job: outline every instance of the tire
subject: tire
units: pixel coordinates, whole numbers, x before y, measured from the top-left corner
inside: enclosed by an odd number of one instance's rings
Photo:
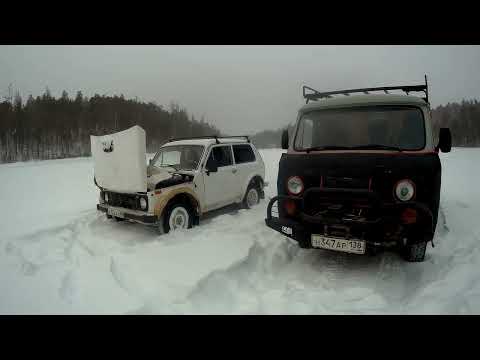
[[[251,183],[248,187],[246,192],[242,203],[243,207],[247,209],[251,209],[251,208],[259,203],[261,194],[259,189],[257,185],[253,183]]]
[[[308,239],[299,239],[297,242],[300,248],[305,249],[310,249],[312,248],[311,243]]]
[[[423,241],[418,243],[412,244],[408,244],[404,247],[403,251],[404,251],[403,255],[405,260],[409,262],[423,262],[425,258],[425,255],[427,246],[427,242]]]
[[[114,217],[117,222],[123,221],[127,220],[125,218],[115,217],[117,216]]]
[[[163,232],[166,233],[170,232],[170,230],[183,229],[187,229],[192,228],[193,224],[194,216],[193,212],[189,206],[183,203],[175,203],[170,206],[166,210],[163,222]]]

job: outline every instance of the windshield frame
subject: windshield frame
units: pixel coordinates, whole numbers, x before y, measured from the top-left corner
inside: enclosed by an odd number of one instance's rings
[[[171,148],[177,148],[186,146],[191,147],[201,147],[202,149],[200,157],[196,168],[194,169],[180,169],[177,171],[198,171],[202,163],[203,158],[205,153],[205,145],[199,144],[176,144],[174,145],[165,145],[161,147],[160,148],[152,159],[152,166],[156,167],[157,168],[166,168],[167,166],[163,167],[157,166],[155,164],[158,159],[160,153],[166,149]]]
[[[362,106],[343,107],[321,108],[313,109],[300,113],[298,117],[297,123],[295,129],[295,135],[293,141],[293,150],[297,152],[306,152],[308,148],[297,148],[297,138],[300,127],[301,121],[303,121],[304,116],[311,113],[316,112],[329,111],[327,112],[336,111],[350,111],[361,110],[368,111],[368,109],[381,108],[386,109],[390,108],[397,109],[401,108],[418,110],[421,114],[422,123],[423,129],[423,146],[419,148],[413,149],[407,149],[401,148],[401,151],[421,151],[426,149],[427,145],[427,136],[426,121],[424,112],[421,106],[413,105],[382,104],[369,104]],[[356,149],[346,149],[341,151],[371,151],[380,152],[389,151],[391,150],[364,149],[360,150]],[[313,150],[316,151],[338,151],[340,150]],[[326,145],[336,145],[334,144],[323,144]]]

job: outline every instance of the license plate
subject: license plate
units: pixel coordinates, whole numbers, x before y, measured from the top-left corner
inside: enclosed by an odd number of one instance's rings
[[[312,234],[311,239],[312,246],[316,248],[320,248],[344,252],[359,254],[364,254],[366,246],[365,245],[365,241],[356,239],[344,239],[340,238],[328,237],[321,235]]]
[[[108,208],[108,214],[114,216],[122,218],[124,218],[124,214],[120,211],[118,209]]]

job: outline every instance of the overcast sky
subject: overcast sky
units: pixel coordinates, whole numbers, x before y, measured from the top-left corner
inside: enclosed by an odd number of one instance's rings
[[[430,99],[433,106],[449,102],[475,98],[480,99],[480,46],[0,46],[0,96],[6,96],[9,83],[26,99],[29,94],[36,96],[42,94],[47,86],[57,98],[65,88],[72,98],[78,89],[89,97],[95,93],[133,97],[167,106],[170,101],[176,101],[198,118],[202,115],[221,130],[233,134],[253,133],[267,128],[276,129],[294,120],[298,109],[304,102],[301,96],[301,86],[305,84],[322,91],[349,88],[423,83],[425,72],[429,79]]]

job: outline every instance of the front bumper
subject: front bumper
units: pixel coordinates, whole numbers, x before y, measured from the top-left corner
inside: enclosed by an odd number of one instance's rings
[[[295,218],[282,216],[282,211],[278,211],[278,217],[272,216],[272,208],[275,203],[280,207],[280,201],[289,199],[297,201],[301,210],[302,208],[303,198],[285,195],[280,195],[271,199],[267,207],[267,217],[265,221],[267,226],[300,243],[304,247],[311,247],[311,234],[329,235],[326,229],[330,227],[339,227],[347,229],[349,235],[351,230],[356,234],[362,234],[362,236],[351,236],[366,241],[368,247],[388,247],[397,245],[398,239],[386,237],[385,229],[389,226],[397,226],[401,223],[399,217],[387,215],[400,212],[405,208],[413,208],[417,210],[420,221],[412,225],[405,226],[400,238],[406,238],[412,242],[429,241],[433,239],[434,229],[432,213],[425,204],[413,201],[401,203],[382,203],[377,196],[371,193],[366,195],[372,207],[376,209],[378,214],[384,214],[377,217],[358,221],[347,218],[337,217],[312,216],[300,211]],[[343,189],[338,191],[347,197],[349,194],[349,190]],[[350,192],[358,197],[359,191],[354,190]]]
[[[151,225],[157,223],[158,219],[157,216],[153,215],[146,214],[139,211],[116,207],[104,204],[97,204],[97,210],[107,213],[109,208],[115,209],[121,211],[125,219],[131,220],[142,224]]]

